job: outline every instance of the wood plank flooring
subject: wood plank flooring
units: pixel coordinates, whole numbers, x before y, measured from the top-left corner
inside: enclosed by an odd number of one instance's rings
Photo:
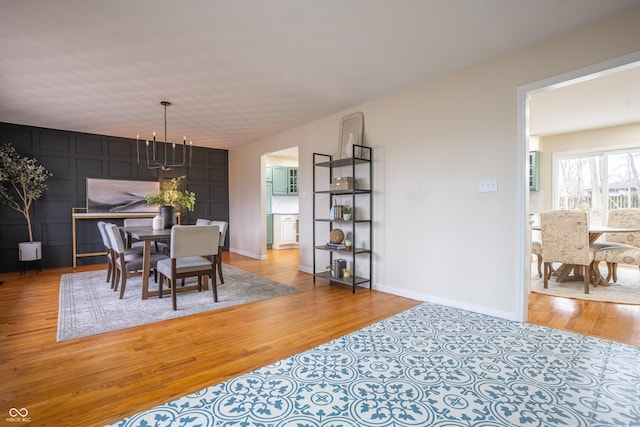
[[[10,408],[28,408],[32,426],[96,426],[105,424],[276,361],[333,339],[416,305],[421,302],[360,288],[353,296],[350,288],[319,281],[314,285],[310,275],[298,272],[297,250],[269,251],[269,260],[261,261],[225,252],[224,262],[265,277],[300,288],[303,292],[264,301],[60,343],[56,339],[59,281],[61,274],[75,272],[72,268],[46,270],[38,274],[30,272],[21,277],[18,273],[0,274],[5,283],[0,288],[0,421],[5,421]],[[530,321],[534,323],[640,345],[640,311],[639,307],[558,299],[532,294],[530,301]],[[80,267],[76,271],[103,269],[104,265]]]

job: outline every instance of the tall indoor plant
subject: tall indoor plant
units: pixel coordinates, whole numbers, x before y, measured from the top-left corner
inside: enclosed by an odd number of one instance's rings
[[[4,144],[0,149],[0,203],[20,212],[26,220],[29,236],[29,244],[41,248],[40,242],[34,242],[30,210],[33,202],[42,196],[47,187],[45,182],[52,174],[43,166],[38,164],[36,159],[20,155],[11,144]],[[25,255],[21,249],[20,260],[40,259],[41,253],[30,247],[29,252],[35,251],[35,255]]]
[[[173,179],[157,192],[145,195],[145,200],[148,204],[157,205],[160,209],[160,215],[163,217],[164,227],[169,229],[174,223],[175,209],[184,208],[192,212],[195,206],[196,197],[194,192],[179,189],[180,181],[186,178],[186,176],[181,176]]]

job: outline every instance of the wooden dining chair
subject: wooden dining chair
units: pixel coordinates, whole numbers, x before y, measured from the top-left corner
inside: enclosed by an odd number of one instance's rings
[[[227,232],[228,226],[228,221],[220,221],[204,219],[196,219],[196,225],[216,225],[220,228],[219,245],[219,249],[217,257],[216,256],[218,274],[221,284],[224,284],[224,280],[222,268],[222,254]]]
[[[124,297],[127,279],[131,277],[142,275],[144,259],[142,253],[135,248],[132,250],[126,248],[118,226],[114,224],[107,224],[106,229],[111,241],[112,248],[115,258],[114,257],[115,276],[113,286],[114,291],[117,291],[120,285],[120,300]],[[167,258],[167,255],[160,253],[152,253],[150,256],[150,268],[155,268],[159,261]]]
[[[584,284],[584,293],[588,295],[594,257],[594,252],[590,245],[589,232],[588,213],[583,211],[555,210],[542,212],[541,220],[542,255],[544,263],[544,269],[543,278],[544,288],[548,288],[548,280],[551,275],[551,266],[552,262],[563,263],[562,270],[572,268],[574,272],[574,278],[580,277],[580,270],[582,270],[582,277]]]
[[[106,222],[102,221],[98,221],[97,225],[104,245],[107,253],[106,257],[107,259],[107,275],[106,282],[111,282],[111,286],[113,289],[114,284],[112,279],[115,274],[114,259],[113,251],[112,251],[110,239],[107,233],[106,228]]]
[[[116,284],[115,277],[117,256],[113,248],[110,237],[107,230],[107,226],[115,226],[117,229],[117,225],[105,222],[106,221],[99,221],[98,226],[107,254],[107,262],[108,266],[107,273],[107,282],[111,281],[111,288],[114,288]],[[124,252],[127,257],[143,256],[143,248],[137,247],[135,248],[127,248]]]
[[[120,299],[123,299],[127,278],[142,274],[143,260],[142,253],[127,253],[124,242],[120,233],[118,226],[114,224],[106,224],[106,230],[111,242],[112,252],[114,256],[114,276],[112,288],[116,291],[120,285]]]
[[[171,231],[170,258],[158,262],[157,269],[159,276],[159,295],[162,299],[164,278],[166,279],[171,289],[173,310],[177,310],[177,293],[196,289],[200,292],[203,288],[202,283],[203,279],[208,282],[210,276],[212,280],[213,298],[214,302],[218,301],[216,278],[216,259],[218,252],[220,231],[218,226],[204,225],[200,226],[194,225],[174,225]],[[197,286],[181,286],[179,291],[177,284],[178,279],[185,279],[190,277],[197,277]]]

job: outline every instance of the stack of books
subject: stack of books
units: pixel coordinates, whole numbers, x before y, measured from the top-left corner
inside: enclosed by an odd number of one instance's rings
[[[337,250],[342,250],[346,249],[346,247],[344,243],[333,243],[329,242],[324,246],[327,248]]]

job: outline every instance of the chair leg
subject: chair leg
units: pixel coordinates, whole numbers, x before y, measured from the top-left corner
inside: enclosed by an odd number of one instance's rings
[[[113,271],[113,266],[109,259],[108,261],[107,277],[106,280],[107,282],[111,282]],[[113,286],[113,284],[110,285]]]
[[[594,262],[593,262],[588,266],[584,266],[584,273],[585,271],[584,278],[584,292],[585,294],[589,294],[589,285],[591,281],[591,277],[594,266]],[[597,268],[597,266],[594,267]]]
[[[217,256],[216,254],[216,261],[220,283],[224,285],[224,281],[222,269],[222,255],[220,251],[219,252]],[[539,273],[540,271],[540,264],[538,264]]]
[[[551,274],[549,270],[550,264],[549,262],[544,262],[544,273],[543,277],[544,277],[543,281],[543,285],[546,290],[548,287],[548,279],[550,275]]]
[[[612,263],[612,272],[613,282],[616,283],[617,283],[617,263]]]
[[[176,291],[177,289],[176,283],[176,279],[172,279],[170,283],[171,283],[171,288],[172,302],[173,310],[176,311],[177,309]]]
[[[127,277],[127,273],[125,272],[123,272],[122,277],[122,281],[121,286],[119,299],[123,299],[124,294],[125,290]]]
[[[118,290],[118,286],[120,278],[120,270],[117,268],[115,268],[114,271],[114,276],[112,286],[112,288],[114,292]]]
[[[218,302],[217,285],[216,270],[217,264],[215,261],[213,264],[212,262],[213,274],[211,275],[212,279],[212,284],[213,296],[214,302]]]
[[[543,277],[542,276],[542,256],[537,254],[536,253],[537,261],[537,266],[539,278]]]

